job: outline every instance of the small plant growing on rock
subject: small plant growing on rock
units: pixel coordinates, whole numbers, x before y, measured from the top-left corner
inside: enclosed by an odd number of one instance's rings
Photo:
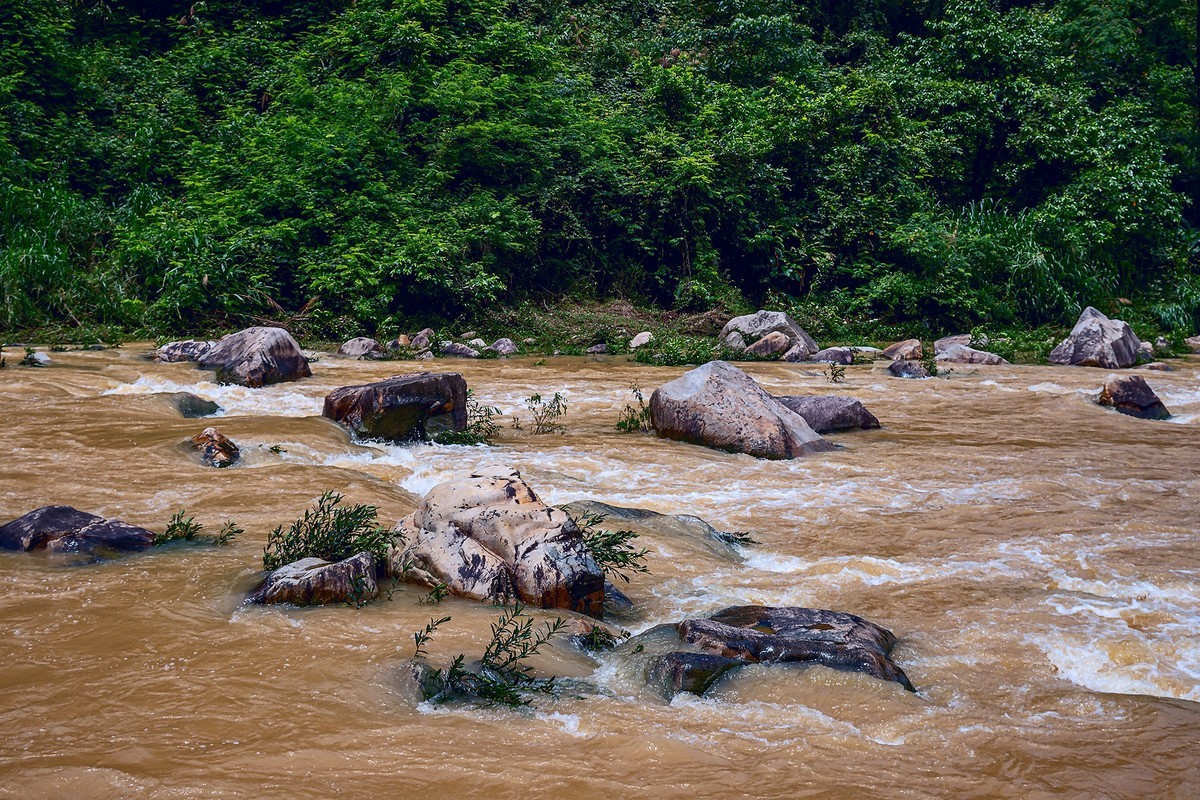
[[[364,551],[382,561],[392,540],[390,534],[376,523],[377,507],[358,504],[341,507],[343,496],[328,490],[319,499],[315,508],[309,509],[285,531],[282,525],[270,533],[263,555],[264,569],[272,570],[304,558],[314,557],[333,562],[340,561]]]
[[[637,408],[627,402],[616,425],[616,430],[628,433],[644,432],[649,434],[653,429],[653,424],[649,407],[645,403],[644,396],[639,386],[635,383],[630,386]]]
[[[718,531],[717,536],[720,540],[731,545],[746,546],[760,543],[748,532],[742,531]]]
[[[467,427],[462,431],[444,431],[434,436],[434,441],[441,444],[476,445],[492,445],[492,439],[499,435],[501,429],[495,418],[501,416],[499,408],[480,404],[475,398],[473,390],[467,389]]]
[[[598,565],[604,573],[619,578],[628,583],[630,579],[628,573],[647,574],[649,570],[645,563],[646,549],[638,549],[631,543],[639,536],[630,530],[610,531],[600,527],[606,517],[602,514],[585,514],[574,520],[583,534],[585,545]]]

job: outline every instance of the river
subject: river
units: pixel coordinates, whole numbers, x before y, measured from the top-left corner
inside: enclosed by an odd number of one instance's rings
[[[461,371],[481,401],[524,417],[524,397],[561,391],[569,402],[562,436],[505,429],[495,447],[359,445],[319,414],[330,389],[429,368],[414,362],[356,362],[322,356],[311,379],[256,390],[217,385],[191,365],[149,363],[147,343],[99,352],[52,353],[52,367],[0,369],[0,523],[47,504],[65,504],[158,530],[181,508],[215,531],[231,517],[247,531],[229,547],[177,544],[106,562],[72,567],[43,554],[0,553],[0,798],[306,798],[390,796],[524,798],[870,797],[1197,797],[1200,784],[1200,358],[1192,357],[1169,373],[1143,373],[1176,416],[1168,422],[1139,421],[1092,404],[1106,371],[1063,367],[961,367],[933,381],[890,379],[880,367],[852,366],[836,387],[804,365],[748,364],[744,368],[774,394],[843,393],[859,397],[883,424],[882,430],[831,435],[839,450],[784,463],[759,460],[613,429],[632,382],[650,390],[684,371],[633,364],[622,357],[439,361],[432,368]],[[512,465],[549,504],[585,499],[700,516],[720,529],[753,533],[738,562],[685,539],[643,535],[651,571],[623,587],[640,609],[631,631],[744,603],[811,606],[853,612],[891,629],[900,640],[892,655],[919,690],[822,668],[746,668],[706,696],[657,700],[609,654],[594,661],[560,641],[535,660],[539,674],[563,676],[562,690],[522,710],[414,704],[399,689],[395,670],[413,651],[412,633],[434,616],[452,616],[427,645],[432,664],[483,651],[495,608],[451,598],[434,607],[419,603],[428,590],[404,585],[364,609],[247,607],[268,530],[294,519],[326,489],[375,506],[388,526],[410,511],[428,488],[487,464]],[[242,447],[243,462],[229,470],[204,469],[179,443],[212,423]],[[161,392],[193,391],[225,408],[217,419],[182,420]]]

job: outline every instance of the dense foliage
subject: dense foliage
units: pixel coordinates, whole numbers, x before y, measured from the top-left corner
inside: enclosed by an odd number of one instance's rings
[[[931,329],[1069,321],[1086,302],[1108,309],[1119,296],[1159,327],[1192,330],[1200,307],[1200,135],[1196,0],[656,0],[24,0],[0,17],[0,330],[58,321],[172,329],[299,313],[324,335],[357,334],[425,317],[460,318],[488,305],[541,295],[612,296],[692,310],[743,301],[806,304],[840,316],[918,323]]]

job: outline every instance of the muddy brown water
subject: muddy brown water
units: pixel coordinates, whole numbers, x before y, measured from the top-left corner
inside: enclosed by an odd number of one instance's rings
[[[1090,403],[1107,372],[1085,368],[968,367],[926,382],[889,379],[880,367],[852,366],[838,387],[800,365],[748,365],[746,369],[773,393],[848,393],[865,401],[884,429],[831,436],[840,450],[791,462],[769,462],[613,430],[632,382],[651,389],[684,370],[638,366],[623,358],[437,362],[436,368],[462,371],[480,399],[524,418],[523,397],[562,391],[569,401],[563,436],[506,430],[494,448],[359,445],[319,415],[324,394],[336,387],[420,370],[415,362],[365,363],[322,357],[309,380],[258,390],[217,386],[189,364],[150,364],[141,345],[115,351],[55,353],[52,368],[0,370],[0,522],[45,504],[66,504],[158,529],[181,507],[212,529],[233,517],[248,531],[229,548],[178,545],[81,568],[35,554],[0,553],[0,797],[304,798],[389,796],[507,797],[1194,797],[1200,794],[1200,500],[1200,358],[1178,363],[1175,373],[1142,373],[1176,415],[1169,423],[1133,420]],[[449,598],[436,608],[418,603],[427,590],[407,586],[364,609],[245,608],[241,601],[258,579],[265,536],[330,488],[377,507],[389,525],[408,512],[428,488],[487,464],[511,464],[551,504],[583,499],[701,516],[722,530],[750,531],[758,542],[733,561],[688,538],[643,532],[652,574],[636,576],[625,589],[641,609],[630,630],[743,603],[817,606],[856,613],[890,628],[900,638],[894,656],[920,690],[915,695],[877,680],[823,669],[747,668],[705,697],[658,701],[611,655],[594,661],[560,642],[536,661],[539,674],[562,676],[561,691],[519,711],[413,704],[397,687],[395,667],[412,654],[412,634],[433,616],[451,615],[428,647],[433,664],[482,651],[495,609]],[[227,471],[203,468],[178,443],[213,423],[243,447],[245,462]],[[226,409],[216,420],[182,420],[160,393],[180,390],[211,398]]]

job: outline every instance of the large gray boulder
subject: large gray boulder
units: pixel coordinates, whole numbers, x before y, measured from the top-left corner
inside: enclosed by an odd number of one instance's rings
[[[804,418],[810,428],[820,434],[855,429],[875,429],[881,427],[878,419],[857,399],[844,396],[783,396],[777,398],[781,403]]]
[[[444,583],[452,595],[488,602],[506,602],[514,598],[534,607],[561,608],[598,617],[603,614],[605,583],[603,573],[586,548],[581,530],[565,511],[545,505],[515,470],[496,469],[441,483],[430,490],[413,513],[399,522],[395,530],[405,545],[394,547],[389,554],[389,569],[394,576],[432,586]]]
[[[1142,377],[1135,375],[1113,375],[1108,376],[1097,401],[1099,405],[1112,407],[1120,413],[1144,419],[1160,420],[1169,418],[1171,413]]]
[[[367,337],[356,337],[345,342],[339,348],[336,355],[343,357],[361,359],[375,359],[384,356],[384,349],[377,340]]]
[[[331,392],[325,397],[323,414],[363,438],[381,440],[396,443],[424,439],[435,433],[464,430],[467,423],[467,385],[461,374],[455,373],[422,373],[394,377],[370,384],[342,387]]]
[[[815,433],[803,419],[766,392],[743,371],[724,361],[714,361],[690,371],[654,391],[650,400],[651,417],[658,436],[728,451],[745,453],[763,458],[788,459],[808,454],[833,450],[834,446]]]
[[[778,332],[787,336],[790,348],[799,347],[806,355],[810,355],[820,349],[815,341],[786,313],[761,310],[753,314],[740,316],[732,319],[723,327],[718,338],[725,343],[732,333],[738,333],[745,341],[754,342],[774,332]]]
[[[952,344],[937,353],[935,361],[941,363],[975,364],[984,365],[1006,365],[1010,363],[996,354],[972,348],[962,344]]]
[[[252,327],[224,337],[198,360],[201,368],[214,370],[218,382],[225,384],[236,384],[255,388],[312,376],[308,363],[295,339],[285,329],[274,327]]]
[[[357,606],[364,604],[378,595],[374,558],[369,553],[363,552],[339,562],[330,562],[317,558],[305,558],[279,568],[269,574],[260,588],[250,596],[249,601],[258,604],[278,604],[285,603],[301,606],[309,606],[345,603]]]
[[[153,360],[162,363],[187,362],[198,362],[214,345],[213,341],[183,340],[170,342],[158,348],[153,354]]]
[[[1108,369],[1122,369],[1135,365],[1139,359],[1141,343],[1128,324],[1122,321],[1110,319],[1092,306],[1084,310],[1068,337],[1053,350],[1048,359],[1051,363],[1067,365],[1100,367]]]
[[[668,698],[680,690],[701,694],[725,673],[743,664],[814,663],[838,670],[859,672],[887,681],[894,681],[910,691],[916,691],[904,671],[889,658],[896,639],[890,631],[850,613],[795,607],[734,606],[705,619],[689,619],[674,625],[659,626],[627,642],[621,649],[635,653],[644,638],[644,650],[651,653],[646,665],[646,679]],[[678,641],[674,649],[668,640],[672,632]],[[661,639],[669,637],[665,647]]]
[[[46,506],[30,512],[0,527],[0,549],[29,551],[45,549],[54,552],[77,553],[96,553],[144,550],[154,543],[155,533],[117,520],[110,520],[66,506]]]

